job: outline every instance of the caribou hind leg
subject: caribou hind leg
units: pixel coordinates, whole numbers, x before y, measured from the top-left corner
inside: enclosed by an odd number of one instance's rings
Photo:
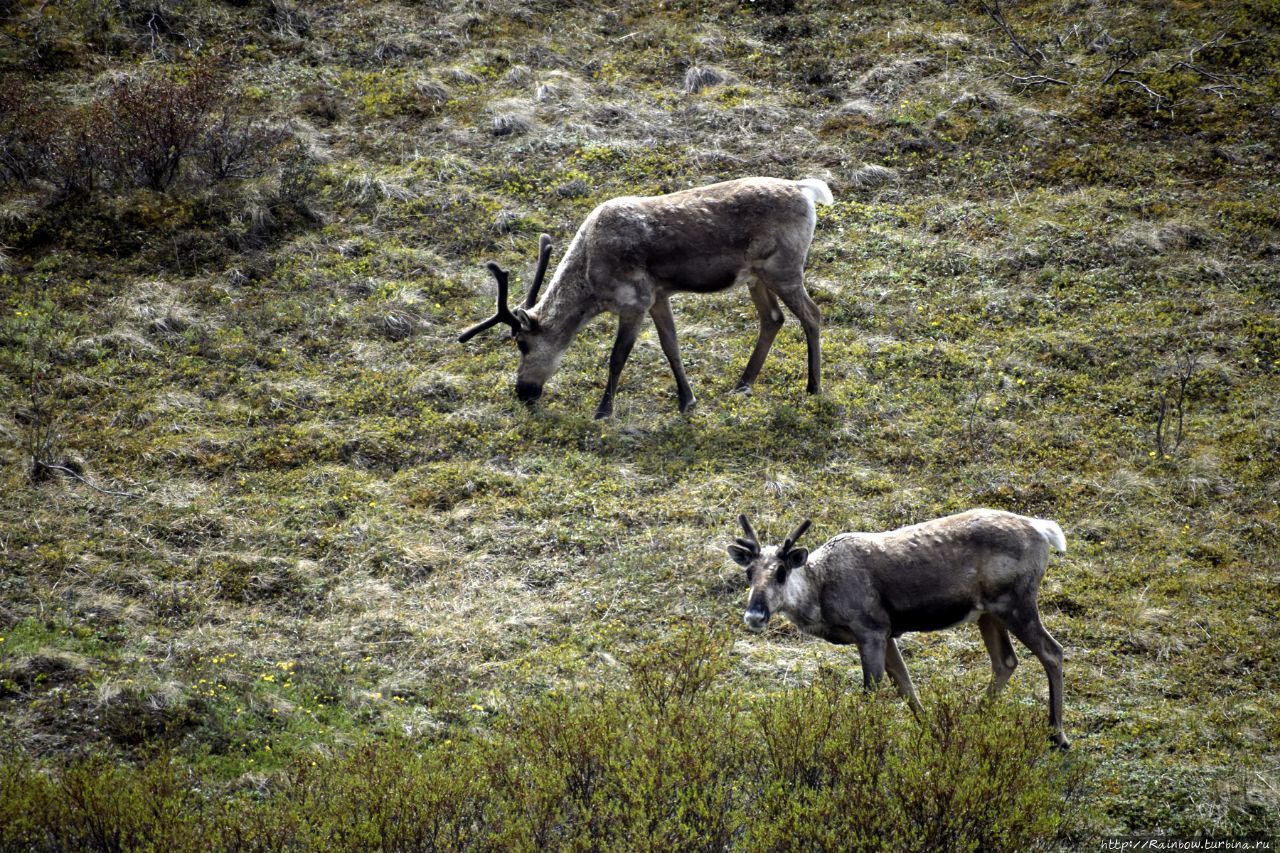
[[[996,617],[989,613],[982,613],[978,619],[978,624],[991,660],[993,675],[987,689],[988,696],[993,697],[1003,689],[1017,667],[1018,661],[1006,628]]]
[[[777,299],[759,279],[753,278],[749,283],[749,292],[759,314],[760,328],[757,340],[749,360],[734,391],[745,391],[755,382],[779,330],[783,324],[783,315]]]
[[[820,310],[809,296],[804,287],[802,278],[798,275],[784,285],[775,289],[777,294],[788,308],[799,320],[805,333],[808,359],[808,374],[807,393],[818,394],[821,389],[821,350],[820,335],[821,317]]]
[[[1042,664],[1049,682],[1049,716],[1053,742],[1061,749],[1068,749],[1069,743],[1063,732],[1062,722],[1063,706],[1063,649],[1044,627],[1033,604],[1031,612],[1021,619],[1004,620],[1010,632],[1032,651]]]

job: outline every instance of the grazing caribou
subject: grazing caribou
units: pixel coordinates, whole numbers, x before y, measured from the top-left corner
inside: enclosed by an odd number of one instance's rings
[[[974,510],[881,533],[845,533],[832,538],[812,554],[795,544],[811,524],[807,519],[779,546],[761,546],[745,514],[738,518],[745,534],[727,548],[732,559],[746,569],[750,590],[744,621],[751,631],[763,632],[772,613],[781,613],[801,630],[837,644],[857,644],[866,688],[877,685],[886,669],[905,698],[917,709],[920,703],[894,639],[904,633],[939,630],[976,619],[994,669],[988,692],[992,697],[1004,687],[1018,664],[1008,633],[1012,632],[1042,662],[1049,682],[1049,718],[1054,743],[1064,750],[1070,745],[1062,730],[1062,648],[1042,625],[1036,600],[1051,548],[1065,553],[1065,538],[1057,522],[989,509]]]
[[[620,375],[635,342],[646,312],[652,317],[664,353],[675,377],[680,412],[686,411],[696,402],[682,365],[669,298],[673,293],[715,293],[743,281],[760,315],[759,337],[735,390],[746,390],[755,380],[783,322],[779,299],[799,319],[807,340],[809,393],[820,392],[820,312],[804,288],[803,269],[816,224],[816,205],[832,203],[832,194],[824,181],[753,177],[718,183],[659,196],[614,198],[596,207],[579,228],[541,298],[538,294],[550,257],[551,239],[543,234],[535,277],[520,307],[513,311],[507,306],[508,273],[491,260],[487,266],[498,282],[497,313],[460,334],[460,343],[501,322],[510,326],[521,355],[516,384],[517,397],[528,404],[538,399],[576,333],[593,317],[608,310],[620,317],[604,394],[596,411],[596,418],[610,417]]]

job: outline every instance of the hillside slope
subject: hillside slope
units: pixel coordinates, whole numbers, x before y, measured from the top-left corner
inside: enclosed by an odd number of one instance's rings
[[[0,733],[15,754],[54,764],[84,751],[128,762],[161,745],[211,784],[247,785],[303,756],[394,732],[435,739],[481,730],[549,688],[614,682],[623,658],[682,625],[739,626],[743,582],[723,552],[743,511],[774,538],[809,515],[814,542],[848,529],[885,529],[981,504],[1058,520],[1070,548],[1052,560],[1041,601],[1047,625],[1067,650],[1067,730],[1090,773],[1076,832],[1277,833],[1277,676],[1280,333],[1277,299],[1280,14],[1274,2],[1083,4],[1066,2],[873,4],[845,11],[805,2],[544,3],[121,2],[4,5],[0,317]],[[790,317],[751,395],[728,394],[754,342],[758,320],[744,291],[675,299],[676,326],[698,406],[684,417],[651,327],[632,354],[612,421],[592,421],[613,329],[604,318],[585,329],[535,412],[514,401],[515,348],[497,331],[460,346],[457,332],[493,312],[492,257],[527,283],[541,231],[563,248],[596,203],[748,175],[826,179],[836,202],[821,209],[806,282],[824,317],[824,394],[804,395],[804,338]],[[821,665],[852,671],[857,656],[779,625],[762,638],[735,633],[724,680],[748,699],[812,681]],[[988,664],[976,630],[907,637],[902,648],[918,685],[980,693]],[[1043,676],[1028,653],[1010,688],[1014,702],[1042,708]]]

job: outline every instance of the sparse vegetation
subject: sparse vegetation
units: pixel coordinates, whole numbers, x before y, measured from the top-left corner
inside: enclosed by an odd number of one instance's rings
[[[664,847],[756,848],[841,845],[1024,849],[1122,832],[1273,838],[1280,834],[1277,537],[1280,372],[1277,10],[1265,0],[1196,4],[941,3],[895,7],[722,0],[610,6],[517,3],[13,2],[0,4],[0,594],[0,846],[38,849],[223,846],[608,846],[612,832]],[[601,320],[581,334],[535,413],[513,402],[514,350],[498,339],[462,348],[455,335],[493,309],[488,257],[527,282],[542,230],[561,247],[598,202],[752,174],[826,179],[837,201],[821,210],[806,281],[824,316],[824,394],[806,397],[800,325],[787,323],[752,394],[727,394],[756,334],[755,311],[739,292],[672,302],[697,407],[679,417],[656,336],[642,333],[612,422],[590,420],[613,328]],[[724,553],[741,510],[772,532],[812,515],[818,538],[844,529],[883,529],[979,505],[1056,518],[1069,539],[1040,593],[1044,620],[1066,650],[1068,757],[1048,753],[1039,674],[1025,662],[994,706],[976,706],[988,665],[975,631],[908,637],[902,651],[925,696],[922,722],[895,698],[848,689],[856,658],[783,626],[760,638],[737,634],[744,584]]]

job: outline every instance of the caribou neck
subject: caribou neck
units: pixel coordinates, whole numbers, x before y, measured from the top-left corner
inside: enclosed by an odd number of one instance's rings
[[[549,283],[544,289],[537,302],[528,312],[535,318],[543,334],[567,344],[587,322],[603,311],[603,307],[595,297],[588,279],[586,258],[579,243],[579,238],[575,236]]]

